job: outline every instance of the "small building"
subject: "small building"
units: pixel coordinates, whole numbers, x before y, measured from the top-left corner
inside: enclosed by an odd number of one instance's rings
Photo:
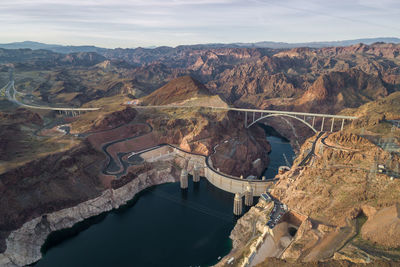
[[[139,99],[134,99],[136,100],[127,101],[126,104],[131,105],[138,105],[140,103]]]
[[[269,194],[267,193],[262,193],[261,195],[261,199],[268,203],[269,202],[273,201],[272,200]]]
[[[234,257],[230,257],[232,258],[228,259],[227,264],[231,264],[234,260]]]

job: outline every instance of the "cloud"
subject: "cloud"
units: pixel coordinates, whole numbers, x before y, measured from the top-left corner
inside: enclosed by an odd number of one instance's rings
[[[297,42],[319,40],[332,40],[347,39],[371,36],[399,36],[398,22],[400,4],[395,0],[383,0],[378,3],[373,0],[344,0],[330,1],[308,0],[146,0],[16,0],[1,0],[0,5],[0,40],[26,40],[32,32],[37,32],[37,41],[50,40],[56,42],[92,43],[119,46],[119,42],[128,46],[147,45],[176,45],[184,43],[231,42],[241,41],[246,42],[267,40]]]

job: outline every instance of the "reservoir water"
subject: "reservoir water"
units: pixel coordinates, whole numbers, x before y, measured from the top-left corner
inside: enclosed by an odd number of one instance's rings
[[[264,176],[268,179],[274,178],[277,173],[280,166],[285,165],[285,166],[289,165],[289,167],[292,165],[295,154],[290,144],[291,143],[283,138],[273,136],[268,136],[267,139],[271,146],[271,151],[269,155],[270,161],[268,168],[264,172]],[[287,165],[286,159],[290,163]]]
[[[229,235],[236,222],[236,218],[232,215],[233,203],[233,195],[214,187],[203,177],[200,183],[194,185],[190,178],[188,191],[183,193],[177,183],[158,185],[143,191],[124,207],[90,219],[78,224],[71,229],[56,232],[51,234],[43,249],[44,257],[34,266],[43,267],[115,266],[136,266],[140,267],[161,266],[208,266],[216,263],[218,258],[227,255],[232,247]],[[294,154],[289,143],[280,138],[272,136],[268,137],[272,147],[270,166],[265,172],[266,178],[272,178],[277,172],[279,166],[286,165],[283,153],[291,160]]]

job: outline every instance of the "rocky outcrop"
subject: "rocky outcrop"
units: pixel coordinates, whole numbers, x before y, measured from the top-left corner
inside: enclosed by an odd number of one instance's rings
[[[400,210],[399,203],[390,207],[384,208],[380,210],[373,215],[369,217],[367,221],[363,226],[361,230],[361,234],[363,238],[372,242],[379,245],[390,248],[396,248],[400,247]]]
[[[16,153],[22,151],[26,146],[26,140],[30,140],[31,138],[30,134],[35,131],[38,127],[43,125],[43,121],[39,114],[23,108],[19,108],[14,112],[0,112],[0,161],[11,161],[17,157]]]
[[[76,205],[80,203],[99,196],[105,187],[98,178],[97,175],[102,168],[101,163],[104,159],[103,154],[92,148],[88,143],[85,142],[65,152],[56,153],[30,162],[21,167],[12,170],[0,175],[0,231],[12,231],[22,226],[22,224],[42,214],[49,213],[62,209]],[[3,251],[3,239],[0,239],[0,251]]]
[[[297,102],[297,105],[301,106],[301,109],[304,110],[322,113],[336,113],[346,107],[356,107],[369,101],[382,98],[388,95],[388,90],[385,86],[383,81],[377,76],[372,74],[368,74],[361,70],[357,69],[351,69],[344,72],[331,72],[321,75],[302,96]]]
[[[234,114],[223,112],[217,113],[204,111],[200,112],[196,111],[192,113],[184,109],[186,119],[182,119],[178,117],[173,113],[166,117],[159,116],[156,118],[147,120],[155,129],[154,133],[157,137],[160,143],[174,144],[186,151],[201,154],[206,156],[214,153],[214,148],[218,145],[216,152],[212,157],[215,168],[219,168],[224,173],[239,177],[251,175],[259,176],[268,164],[268,154],[270,147],[266,139],[265,133],[262,129],[255,126],[247,130],[244,126],[242,118]],[[251,163],[257,160],[261,161],[256,166]]]
[[[316,262],[331,260],[331,264],[340,264],[344,261],[364,264],[372,261],[376,263],[388,259],[397,259],[399,254],[392,249],[398,247],[398,233],[399,221],[397,197],[400,187],[398,180],[391,181],[388,176],[371,173],[371,164],[376,161],[386,163],[386,168],[394,168],[399,160],[396,156],[390,155],[366,139],[351,133],[338,132],[333,134],[325,134],[316,144],[316,154],[312,162],[305,167],[296,166],[309,150],[313,139],[303,145],[298,157],[290,171],[278,176],[279,180],[272,188],[271,194],[287,205],[290,211],[304,218],[298,222],[284,216],[282,220],[298,226],[298,230],[286,249],[276,257],[287,260],[279,262],[284,266],[290,263],[309,264]],[[265,225],[266,214],[255,207],[239,219],[231,235],[233,241],[234,249],[224,260],[234,256],[236,263],[243,257],[242,251],[247,249],[247,243],[257,231],[254,226],[260,225],[257,229]],[[363,226],[363,215],[369,218]],[[266,259],[264,264],[272,260]]]
[[[43,120],[40,116],[40,115],[27,109],[23,108],[18,108],[15,112],[11,113],[6,113],[0,112],[0,121],[4,124],[32,124],[39,125],[37,126],[43,125]]]
[[[266,139],[264,133],[258,129],[254,129],[248,136],[244,136],[240,138],[231,137],[227,136],[227,142],[222,142],[215,148],[215,152],[211,157],[215,167],[224,173],[230,174],[239,177],[243,175],[244,178],[251,175],[258,178],[269,164],[269,158],[267,155],[270,150],[270,145],[265,141]],[[242,164],[238,164],[239,161]]]
[[[400,191],[400,185],[398,180],[390,180],[389,176],[377,173],[373,168],[375,162],[385,162],[388,169],[394,169],[398,161],[398,157],[382,150],[366,139],[354,134],[339,132],[332,134],[326,134],[316,143],[315,150],[316,154],[311,162],[305,167],[296,166],[309,151],[313,138],[303,145],[298,157],[290,171],[279,176],[280,179],[273,188],[271,194],[290,207],[310,217],[308,222],[301,225],[292,244],[281,257],[304,261],[324,260],[333,257],[334,252],[342,249],[346,251],[352,246],[360,250],[358,241],[353,239],[357,232],[357,227],[361,227],[358,221],[362,213],[372,216],[363,228],[362,238],[388,245],[396,245],[395,241],[384,241],[384,239],[391,240],[396,240],[397,216],[395,212],[382,211],[385,216],[372,215],[375,211],[397,203],[397,196]],[[392,257],[398,257],[391,254],[386,254]],[[342,255],[350,255],[347,251]],[[345,259],[338,256],[337,259]]]
[[[253,207],[240,218],[237,222],[235,226],[230,235],[230,237],[232,240],[234,250],[238,249],[246,245],[254,236],[258,235],[263,231],[264,227],[267,222],[269,218],[269,214],[273,207],[273,202],[268,203],[268,204],[262,201],[259,201],[256,206]]]
[[[52,232],[71,227],[78,222],[88,218],[119,207],[123,205],[133,198],[139,192],[148,187],[159,184],[177,181],[171,167],[160,170],[154,169],[138,175],[135,179],[116,189],[109,189],[103,192],[100,196],[81,203],[75,206],[39,216],[27,222],[20,228],[11,232],[6,240],[7,248],[0,256],[0,262],[1,266],[20,266],[29,264],[39,260],[41,256],[40,250],[48,235]]]
[[[189,76],[184,76],[175,79],[169,82],[169,83],[155,91],[149,95],[141,99],[141,102],[147,105],[165,105],[181,101],[186,100],[203,95],[210,95],[209,91],[204,85],[195,79]]]
[[[132,121],[136,116],[137,115],[137,111],[130,107],[128,107],[123,110],[110,113],[109,114],[101,115],[94,121],[92,129],[94,131],[98,131],[110,129],[127,123]]]

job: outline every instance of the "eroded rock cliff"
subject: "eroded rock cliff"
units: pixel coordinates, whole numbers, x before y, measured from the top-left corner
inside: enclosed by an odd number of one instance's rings
[[[102,192],[99,196],[80,203],[73,206],[52,212],[47,212],[26,222],[18,229],[10,232],[6,240],[6,249],[0,256],[0,262],[1,266],[21,266],[38,261],[41,257],[41,247],[44,243],[47,237],[51,232],[71,227],[78,222],[101,213],[117,208],[133,198],[135,194],[146,188],[151,186],[168,182],[174,182],[178,176],[170,166],[163,168],[155,168],[140,174],[134,179],[124,185],[114,189],[109,189]]]

